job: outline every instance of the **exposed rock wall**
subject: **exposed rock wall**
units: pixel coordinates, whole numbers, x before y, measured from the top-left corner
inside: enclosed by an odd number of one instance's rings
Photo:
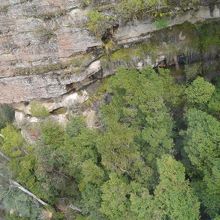
[[[1,0],[0,11],[0,103],[15,103],[33,100],[34,99],[48,99],[61,96],[75,89],[91,83],[102,76],[102,66],[98,59],[103,54],[102,41],[90,34],[86,27],[86,18],[87,10],[80,8],[81,1],[73,0]],[[114,37],[115,45],[128,47],[133,43],[146,40],[150,37],[150,33],[157,30],[155,26],[150,19],[145,21],[133,22],[124,26],[120,26]],[[217,4],[211,11],[209,6],[202,6],[196,11],[192,10],[187,12],[168,21],[168,26],[172,26],[177,24],[181,24],[187,21],[193,23],[206,20],[220,19],[220,10]],[[110,71],[104,75],[113,74]]]
[[[0,99],[0,103],[13,103],[25,101],[29,101],[35,99],[46,99],[58,97],[63,95],[67,93],[73,86],[73,89],[82,86],[79,84],[83,83],[85,85],[91,82],[89,77],[94,75],[101,70],[100,62],[95,60],[86,70],[76,74],[77,73],[71,74],[72,73],[64,74],[63,75],[62,71],[46,73],[47,74],[35,75],[35,74],[28,76],[23,75],[21,76],[8,77],[0,79],[1,92]]]

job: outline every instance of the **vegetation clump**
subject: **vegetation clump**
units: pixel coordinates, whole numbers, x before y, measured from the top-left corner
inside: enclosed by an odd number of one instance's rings
[[[163,7],[167,6],[167,2],[164,0],[154,0],[150,1],[146,0],[121,0],[116,10],[120,16],[122,16],[123,19],[128,20],[139,19],[141,18],[152,11],[153,10],[159,9]]]
[[[88,28],[95,36],[100,37],[103,35],[107,28],[109,28],[111,25],[110,21],[110,17],[98,11],[94,10],[95,11],[90,11],[88,14],[88,19],[87,26]]]
[[[41,117],[43,118],[49,116],[50,113],[49,113],[48,109],[39,102],[37,101],[32,101],[30,105],[30,111],[32,116],[37,117]]]
[[[162,19],[157,19],[154,24],[155,24],[156,28],[159,29],[167,28],[168,26],[168,21],[164,18],[160,18]]]
[[[94,0],[84,0],[81,5],[84,7],[90,7],[90,11],[88,14],[88,19],[87,26],[90,31],[98,37],[102,35],[104,31],[112,25],[113,21],[118,21],[115,23],[125,23],[130,21],[139,20],[148,17],[155,19],[155,26],[159,29],[165,28],[168,26],[168,22],[167,18],[171,16],[176,14],[178,12],[175,10],[182,8],[187,10],[187,8],[197,6],[200,2],[200,0],[195,0],[191,1],[187,0],[183,1],[178,1],[156,0],[118,0],[111,4],[104,4]],[[108,12],[111,11],[111,13]]]
[[[8,105],[0,105],[0,129],[4,128],[5,127],[7,123],[13,122],[14,118],[14,112],[13,108]]]

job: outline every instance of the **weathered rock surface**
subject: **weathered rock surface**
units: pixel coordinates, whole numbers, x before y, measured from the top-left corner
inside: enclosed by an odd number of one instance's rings
[[[157,28],[152,20],[148,20],[146,21],[133,23],[129,25],[123,26],[125,27],[120,27],[116,35],[116,37],[118,44],[125,44],[132,43],[149,38],[148,34],[157,30]],[[173,27],[171,26],[182,24],[185,22],[194,23],[198,22],[202,22],[206,20],[220,18],[220,7],[216,5],[215,5],[213,10],[211,11],[209,6],[202,6],[196,11],[192,11],[190,10],[185,13],[175,17],[174,19],[170,18],[167,25],[169,27]]]
[[[97,74],[102,71],[102,67],[99,61],[97,61],[97,54],[91,52],[98,48],[102,50],[102,41],[90,34],[85,25],[87,10],[80,7],[81,0],[1,0],[0,11],[0,103],[16,103],[38,99],[47,99],[59,97],[75,89],[77,89],[92,82],[97,78]],[[149,19],[141,22],[136,22],[119,27],[118,31],[114,38],[118,45],[126,45],[147,39],[150,33],[156,30],[155,26]],[[216,4],[211,11],[209,6],[202,6],[196,11],[189,11],[182,15],[169,20],[169,26],[180,24],[187,21],[193,23],[201,21],[220,18],[220,9]],[[86,57],[89,53],[89,57],[85,60],[81,59],[77,59],[78,64],[71,61],[80,54]],[[137,66],[139,68],[143,65],[138,61]],[[109,72],[105,76],[113,72]]]
[[[0,78],[0,86],[1,92],[0,99],[0,103],[13,103],[25,101],[29,101],[33,99],[46,99],[58,97],[63,95],[67,93],[69,89],[68,85],[70,85],[70,89],[74,88],[73,89],[77,88],[77,83],[82,82],[101,70],[100,61],[95,61],[97,62],[92,63],[89,68],[79,74],[63,74],[59,72],[54,72],[46,74],[25,76],[19,76],[3,78]]]

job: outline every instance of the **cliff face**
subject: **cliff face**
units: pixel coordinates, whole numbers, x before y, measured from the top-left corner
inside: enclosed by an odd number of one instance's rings
[[[92,65],[87,71],[84,67],[80,69],[71,64],[72,58],[78,54],[82,54],[86,52],[88,48],[101,45],[101,43],[86,30],[83,26],[85,19],[84,12],[78,9],[79,3],[70,0],[42,1],[12,1],[6,0],[1,2],[0,11],[0,80],[1,91],[0,103],[8,103],[26,101],[36,98],[49,98],[59,96],[67,92],[66,85],[83,80],[96,72],[100,69],[99,65]],[[84,64],[88,66],[92,59],[87,59]],[[77,57],[79,63],[81,57]],[[94,70],[94,66],[97,68]]]
[[[105,70],[106,62],[104,67],[100,59],[106,51],[101,40],[90,33],[86,27],[87,16],[88,9],[81,7],[81,1],[73,0],[1,0],[0,13],[0,103],[16,103],[30,101],[34,99],[49,99],[59,97],[69,92],[74,91],[82,87],[91,83],[97,79],[110,74],[114,73],[114,68],[109,68]],[[114,36],[115,49],[132,47],[133,43],[143,42],[152,37],[150,33],[157,31],[158,27],[157,28],[150,18],[146,20],[119,25],[118,29]],[[220,9],[217,3],[211,7],[203,5],[197,8],[197,10],[191,9],[180,15],[169,19],[166,27],[170,27],[187,22],[194,23],[207,20],[212,20],[220,18]],[[181,31],[176,33],[180,41],[183,42],[188,40]],[[137,67],[144,65],[137,60],[136,63]],[[159,58],[164,54],[158,53]],[[148,64],[154,65],[151,61]]]

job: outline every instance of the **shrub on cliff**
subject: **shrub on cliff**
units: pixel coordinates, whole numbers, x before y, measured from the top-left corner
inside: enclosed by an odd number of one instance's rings
[[[32,102],[31,103],[31,107],[30,111],[32,115],[32,116],[37,117],[41,117],[43,118],[49,116],[50,113],[49,112],[46,108],[46,107],[43,106],[40,102],[34,101]]]
[[[121,0],[117,8],[118,16],[123,18],[125,20],[131,20],[141,18],[148,13],[152,12],[152,9],[158,9],[167,5],[167,4],[166,0],[125,0]]]
[[[25,154],[24,140],[19,130],[17,129],[13,126],[9,124],[5,128],[1,130],[1,133],[3,137],[3,142],[1,147],[0,148],[8,157],[14,158],[19,157]]]
[[[87,26],[88,28],[95,36],[100,37],[103,35],[107,28],[109,28],[111,26],[110,23],[110,17],[109,17],[98,11],[94,10],[93,10],[88,13],[88,19]]]
[[[10,106],[6,105],[0,105],[0,129],[5,127],[7,122],[8,123],[9,123],[13,121],[14,117],[14,111]]]

